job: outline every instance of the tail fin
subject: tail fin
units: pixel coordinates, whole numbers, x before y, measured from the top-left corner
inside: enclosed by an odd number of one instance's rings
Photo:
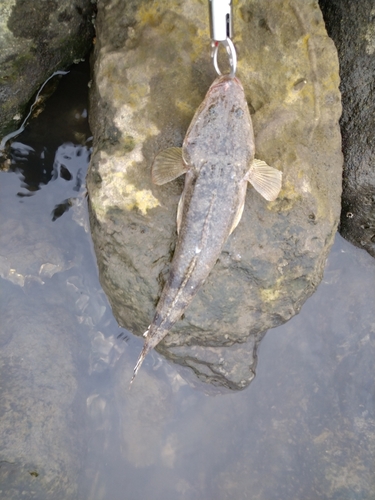
[[[130,382],[130,386],[132,384],[144,360],[146,356],[150,349],[150,348],[148,344],[146,340],[144,347],[143,345],[143,347],[137,362],[134,368],[134,371],[133,376]]]

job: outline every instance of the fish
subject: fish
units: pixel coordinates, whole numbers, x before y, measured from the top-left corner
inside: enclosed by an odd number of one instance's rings
[[[248,182],[268,201],[274,201],[280,192],[282,181],[282,172],[261,160],[255,159],[255,149],[253,127],[243,87],[239,78],[226,75],[215,78],[201,104],[196,111],[188,129],[181,148],[171,147],[157,154],[151,168],[152,182],[160,186],[185,174],[184,188],[177,209],[177,240],[168,278],[161,293],[152,322],[144,334],[145,342],[134,369],[132,383],[149,351],[159,343],[181,317],[207,278],[219,257],[223,246],[240,221],[243,212]]]

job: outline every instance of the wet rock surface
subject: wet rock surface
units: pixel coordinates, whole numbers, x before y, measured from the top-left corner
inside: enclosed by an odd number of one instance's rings
[[[25,106],[41,84],[56,70],[65,68],[84,56],[91,46],[93,33],[92,18],[93,7],[90,0],[78,0],[73,3],[67,0],[58,1],[52,0],[45,0],[37,2],[26,0],[5,0],[0,3],[0,137],[16,127],[20,120]]]
[[[209,346],[217,360],[225,359],[228,346],[244,342],[252,336],[287,321],[296,313],[320,281],[325,262],[337,225],[340,209],[342,155],[338,121],[341,111],[337,59],[333,43],[327,36],[318,3],[295,2],[282,3],[239,2],[236,8],[234,39],[239,55],[238,75],[243,84],[252,115],[256,139],[256,156],[283,171],[283,188],[276,202],[267,203],[249,187],[242,221],[230,238],[203,288],[160,347],[166,355],[183,361],[189,353],[194,365],[204,364],[198,346]],[[90,122],[95,138],[94,151],[88,176],[92,231],[102,284],[119,323],[138,335],[145,331],[151,320],[166,277],[176,241],[176,208],[183,187],[180,179],[159,188],[151,184],[150,169],[154,154],[167,146],[180,146],[190,121],[215,75],[210,59],[207,6],[191,2],[176,2],[172,9],[169,2],[120,4],[109,0],[99,5]],[[250,354],[246,359],[247,370],[234,370],[240,376],[231,378],[231,370],[215,361],[214,371],[221,384],[242,389],[253,377],[255,358]]]
[[[375,170],[374,166],[375,150],[375,129],[374,125],[375,107],[375,8],[373,0],[364,0],[354,3],[349,0],[319,0],[329,34],[335,42],[339,54],[343,114],[340,122],[343,140],[344,166],[342,206],[340,225],[340,233],[352,243],[366,250],[375,258]]]

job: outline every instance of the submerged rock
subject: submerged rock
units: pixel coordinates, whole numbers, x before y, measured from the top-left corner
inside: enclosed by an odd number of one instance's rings
[[[83,433],[76,430],[77,415],[82,415],[81,403],[78,396],[77,367],[83,364],[83,358],[79,356],[80,345],[75,336],[75,323],[63,307],[53,304],[53,314],[46,310],[41,310],[38,300],[8,285],[6,293],[2,293],[2,328],[0,332],[0,343],[1,347],[0,364],[2,410],[0,414],[0,437],[1,441],[0,462],[0,481],[1,499],[12,500],[24,497],[37,500],[58,499],[73,499],[77,497],[79,471],[84,449]]]
[[[7,132],[16,128],[21,118],[24,107],[41,84],[55,71],[71,65],[75,60],[83,57],[90,48],[92,41],[93,29],[91,20],[93,7],[90,0],[78,0],[73,3],[68,0],[48,0],[37,2],[30,0],[2,0],[0,6],[0,138]]]
[[[340,122],[343,140],[344,166],[342,208],[340,227],[340,232],[348,241],[366,250],[375,258],[375,170],[374,166],[375,150],[375,129],[374,125],[375,105],[374,95],[375,91],[375,6],[373,0],[364,0],[354,3],[349,0],[320,0],[328,32],[333,39],[337,47],[340,63],[341,88],[343,103],[343,114]]]
[[[286,321],[296,314],[321,280],[326,258],[336,230],[340,211],[342,160],[338,121],[341,113],[337,55],[332,41],[328,38],[317,2],[301,2],[237,2],[234,14],[234,39],[238,54],[238,76],[242,81],[252,116],[256,140],[256,157],[283,171],[283,187],[278,200],[268,203],[249,187],[242,220],[227,242],[219,259],[206,282],[184,315],[157,349],[177,362],[190,366],[204,380],[240,390],[253,379],[256,359],[254,352],[261,333]],[[190,1],[169,3],[165,1],[121,4],[108,0],[98,5],[97,38],[91,100],[91,127],[94,134],[94,149],[88,179],[92,231],[102,285],[111,303],[114,314],[119,323],[138,335],[145,331],[151,320],[166,277],[176,241],[176,210],[183,183],[180,179],[160,187],[151,183],[150,168],[155,154],[166,147],[180,146],[193,115],[215,76],[209,53],[208,5]],[[231,352],[251,338],[251,343],[244,347],[245,356]],[[233,367],[234,357],[241,366]]]

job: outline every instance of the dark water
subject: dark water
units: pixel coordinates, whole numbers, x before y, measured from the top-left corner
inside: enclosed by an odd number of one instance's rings
[[[262,500],[375,499],[375,260],[337,236],[326,266],[324,278],[316,293],[306,302],[300,314],[284,325],[268,332],[259,348],[257,377],[245,391],[213,397],[188,385],[178,369],[155,352],[129,392],[129,379],[143,341],[118,328],[99,283],[89,230],[85,192],[85,176],[92,142],[87,124],[87,68],[76,65],[62,81],[44,109],[12,143],[0,179],[0,319],[0,498],[117,500],[160,499],[257,499]]]

